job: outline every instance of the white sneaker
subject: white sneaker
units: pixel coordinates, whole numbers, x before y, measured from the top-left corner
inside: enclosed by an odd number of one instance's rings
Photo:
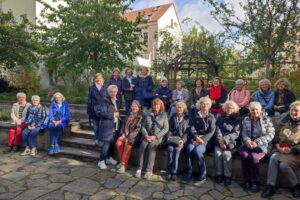
[[[111,157],[108,159],[106,159],[106,164],[116,165],[118,162]]]
[[[107,167],[104,160],[103,161],[99,161],[98,163],[98,167],[103,170],[107,169]]]
[[[31,153],[31,149],[28,147],[27,146],[23,153],[19,154],[22,156],[30,155]]]

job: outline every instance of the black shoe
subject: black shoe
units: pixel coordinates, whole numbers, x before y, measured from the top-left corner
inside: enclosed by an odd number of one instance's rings
[[[219,184],[221,184],[223,181],[223,176],[221,175],[217,175],[216,179],[216,183]]]
[[[300,184],[298,183],[297,185],[293,187],[292,194],[294,198],[299,198],[300,196]]]
[[[172,174],[171,176],[171,180],[174,181],[178,180],[177,179],[177,175],[176,174]]]
[[[20,152],[21,151],[21,147],[22,146],[18,145],[14,148],[14,152]]]
[[[242,185],[242,186],[245,191],[249,191],[251,187],[251,182],[249,181],[245,181]]]
[[[8,153],[10,153],[14,151],[14,147],[12,147],[14,146],[10,147],[6,150],[4,150]]]
[[[171,174],[167,174],[166,176],[166,180],[171,180],[172,176]]]
[[[224,182],[224,186],[228,186],[231,185],[231,177],[225,177]]]
[[[257,182],[253,182],[250,189],[251,192],[256,193],[259,191],[259,184]]]
[[[268,186],[265,188],[261,194],[262,199],[263,198],[267,198],[273,196],[275,194],[274,189],[274,187],[270,185],[266,185]]]
[[[193,179],[192,175],[188,175],[184,176],[181,180],[181,182],[185,184],[186,183],[191,182]]]

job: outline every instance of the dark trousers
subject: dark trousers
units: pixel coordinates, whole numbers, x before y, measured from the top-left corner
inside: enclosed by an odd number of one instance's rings
[[[206,172],[206,167],[205,163],[204,154],[206,150],[206,145],[204,144],[195,146],[191,143],[188,143],[186,147],[186,151],[187,169],[187,175],[190,176],[192,175],[192,162],[193,158],[195,159],[198,165],[199,169],[200,176],[199,179],[202,180],[206,178],[207,170]]]
[[[147,160],[145,160],[147,164],[146,171],[147,172],[151,172],[153,171],[153,167],[155,162],[156,154],[157,147],[159,146],[159,142],[156,140],[152,142],[149,142],[145,140],[143,140],[140,146],[139,151],[140,161],[139,165],[139,169],[143,170],[145,155],[147,152],[148,154]]]
[[[178,146],[170,145],[168,145],[167,160],[167,173],[172,174],[177,174],[178,166],[178,162],[180,154],[182,148]]]
[[[125,100],[125,104],[126,114],[129,114],[131,109],[131,104],[133,100]]]
[[[104,161],[109,158],[113,156],[114,154],[114,141],[110,142],[103,142],[103,144],[101,150],[100,157],[100,161],[101,161],[105,160]]]

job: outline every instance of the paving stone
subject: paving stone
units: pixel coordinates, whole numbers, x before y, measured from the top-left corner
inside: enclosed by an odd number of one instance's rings
[[[25,172],[12,172],[10,173],[9,173],[5,175],[2,176],[2,178],[7,179],[12,181],[17,182],[21,180],[27,176],[28,176],[29,173]]]
[[[6,192],[5,188],[4,187],[0,187],[0,193],[2,193]]]
[[[47,185],[51,183],[51,182],[45,179],[28,179],[27,182],[27,187],[31,188],[34,187],[42,187]]]
[[[52,192],[41,197],[36,200],[60,200],[64,199],[64,195],[63,191],[55,191],[53,192]]]
[[[80,200],[81,196],[80,194],[69,192],[65,192],[64,197],[65,200]]]
[[[213,197],[213,198],[217,200],[221,200],[225,198],[225,196],[223,194],[216,190],[213,190],[208,193]]]
[[[57,175],[53,175],[48,178],[53,182],[60,183],[66,183],[72,181],[73,179],[72,177],[64,174],[55,174]]]
[[[63,187],[62,190],[67,190],[65,191],[73,192],[81,194],[93,195],[98,189],[99,187],[99,183],[95,181],[85,178],[80,178],[76,180]]]
[[[105,182],[104,187],[108,189],[114,189],[118,187],[122,182],[123,181],[116,178],[110,178]]]
[[[12,193],[14,192],[26,190],[25,183],[24,181],[20,181],[20,182],[10,184],[9,186],[8,184],[8,191]]]
[[[85,177],[89,176],[90,177],[94,176],[98,170],[95,166],[94,168],[84,166],[80,166],[78,167],[72,167],[71,169],[70,176],[75,177]]]
[[[115,196],[117,195],[117,193],[111,190],[104,189],[102,190],[96,194],[90,197],[90,200],[105,200],[110,199]]]
[[[184,194],[186,196],[193,196],[197,198],[201,197],[204,194],[210,190],[210,189],[207,188],[197,187],[190,185],[185,185]]]
[[[163,199],[170,200],[176,199],[179,197],[177,195],[169,194],[165,194]]]
[[[68,174],[70,171],[70,169],[66,167],[52,167],[48,169],[47,174],[51,175],[52,174]]]
[[[244,200],[255,200],[253,199],[258,200],[263,200],[265,199],[261,197],[261,193],[259,192],[257,193],[248,195],[241,198],[239,199]]]
[[[207,194],[206,194],[202,196],[201,195],[200,200],[214,200],[214,198]]]
[[[19,192],[7,193],[0,194],[0,200],[5,200],[12,199],[19,195],[21,192],[22,191],[17,191]]]
[[[124,196],[117,196],[112,199],[114,200],[125,200],[127,198]]]
[[[127,194],[131,197],[134,198],[143,199],[148,198],[155,192],[159,192],[164,190],[163,183],[159,182],[152,182],[141,180],[133,187],[129,190]]]
[[[181,185],[177,182],[170,182],[166,184],[168,185],[167,186],[170,191],[173,192],[178,190],[181,189]]]
[[[45,174],[36,174],[32,175],[28,178],[33,179],[39,179],[47,177],[47,175]]]
[[[164,193],[162,192],[154,192],[152,196],[154,198],[159,199],[163,199],[164,195]]]

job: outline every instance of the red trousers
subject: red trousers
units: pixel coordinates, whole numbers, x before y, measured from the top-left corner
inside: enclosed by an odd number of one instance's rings
[[[15,145],[22,145],[22,132],[26,127],[25,123],[21,123],[23,124],[17,126],[17,128],[11,128],[9,131],[8,145],[9,147],[13,147]]]
[[[128,161],[131,154],[132,146],[132,145],[125,142],[122,137],[119,137],[117,141],[116,142],[116,146],[118,153],[120,161],[120,164],[124,166],[127,166],[128,165]]]

